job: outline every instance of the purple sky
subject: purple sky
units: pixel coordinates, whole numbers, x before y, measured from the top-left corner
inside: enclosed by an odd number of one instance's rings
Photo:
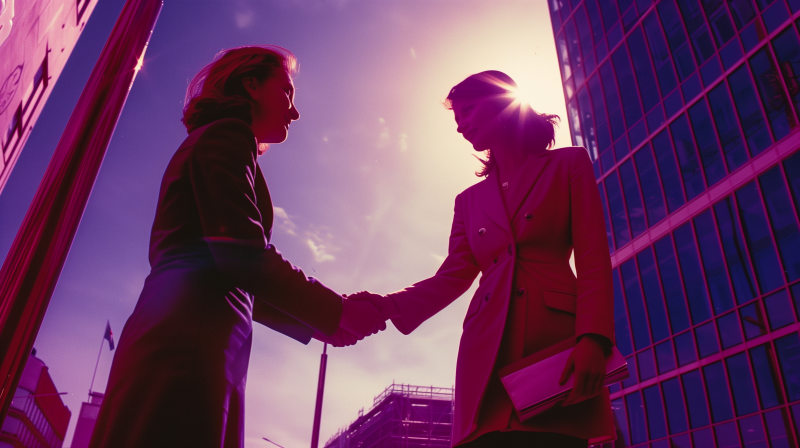
[[[81,400],[85,400],[107,318],[117,338],[136,301],[146,274],[148,241],[161,176],[171,155],[187,134],[179,120],[187,81],[223,48],[258,43],[277,44],[292,50],[299,59],[296,103],[301,115],[285,144],[275,145],[260,159],[277,212],[272,240],[288,259],[341,293],[366,289],[385,294],[432,275],[445,257],[455,195],[479,179],[472,174],[479,167],[470,145],[457,134],[451,112],[441,105],[449,89],[468,75],[488,69],[503,70],[530,92],[535,109],[561,115],[563,121],[556,146],[571,145],[551,28],[545,0],[166,0],[139,74],[133,86],[36,343],[39,356],[46,364],[73,415],[65,446],[69,446]],[[391,382],[452,387],[458,342],[468,298],[462,298],[407,337],[391,328],[350,348],[329,350],[328,374],[320,444],[353,419]],[[247,448],[268,447],[262,436],[289,448],[309,445],[321,342],[302,345],[262,327],[257,327],[250,366],[247,397]],[[124,1],[100,0],[0,197],[0,257],[5,257],[81,90]],[[94,390],[104,390],[113,354],[104,348]]]

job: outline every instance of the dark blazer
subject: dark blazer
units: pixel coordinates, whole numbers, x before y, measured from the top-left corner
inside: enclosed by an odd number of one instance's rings
[[[163,179],[151,236],[149,260],[152,268],[136,306],[123,329],[90,447],[95,448],[155,448],[159,447],[236,448],[243,447],[245,381],[252,340],[252,321],[256,315],[258,321],[307,344],[314,331],[329,335],[337,330],[342,308],[342,297],[287,262],[269,241],[273,216],[269,192],[257,162],[257,144],[249,125],[238,119],[223,119],[193,131],[171,159]]]
[[[498,369],[566,339],[589,334],[601,335],[614,343],[613,294],[610,258],[601,203],[587,150],[578,146],[530,154],[509,182],[506,198],[495,175],[468,188],[457,197],[447,257],[436,275],[390,295],[402,314],[392,321],[401,333],[407,334],[467,291],[480,272],[480,283],[465,315],[456,369],[452,445],[463,444],[489,432],[506,430],[556,432],[601,443],[614,438],[614,426],[607,389],[596,397],[565,408],[558,408],[521,423],[514,414],[512,404],[497,376]],[[573,249],[577,276],[570,270],[569,261]]]

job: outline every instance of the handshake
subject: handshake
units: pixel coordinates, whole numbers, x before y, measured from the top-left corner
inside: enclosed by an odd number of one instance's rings
[[[356,342],[370,335],[375,334],[386,329],[386,320],[401,315],[394,302],[388,297],[364,291],[350,295],[345,295],[341,317],[338,330],[331,336],[327,336],[317,333],[314,337],[319,340],[330,344],[336,347],[343,347],[356,344]]]

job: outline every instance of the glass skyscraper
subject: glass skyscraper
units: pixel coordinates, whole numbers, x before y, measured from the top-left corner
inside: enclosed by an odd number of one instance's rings
[[[611,388],[619,445],[656,448],[757,447],[797,447],[800,440],[800,346],[798,315],[800,308],[800,131],[797,118],[800,113],[800,0],[549,0],[573,144],[588,148],[603,203],[613,266],[616,332],[619,350],[628,358],[632,378]]]

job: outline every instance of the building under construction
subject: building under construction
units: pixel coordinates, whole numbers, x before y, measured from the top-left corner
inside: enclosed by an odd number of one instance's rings
[[[329,439],[324,448],[387,448],[450,447],[453,409],[453,388],[445,388],[429,386],[416,386],[400,384],[393,384],[373,399],[373,407],[365,413],[361,410],[357,419]]]

